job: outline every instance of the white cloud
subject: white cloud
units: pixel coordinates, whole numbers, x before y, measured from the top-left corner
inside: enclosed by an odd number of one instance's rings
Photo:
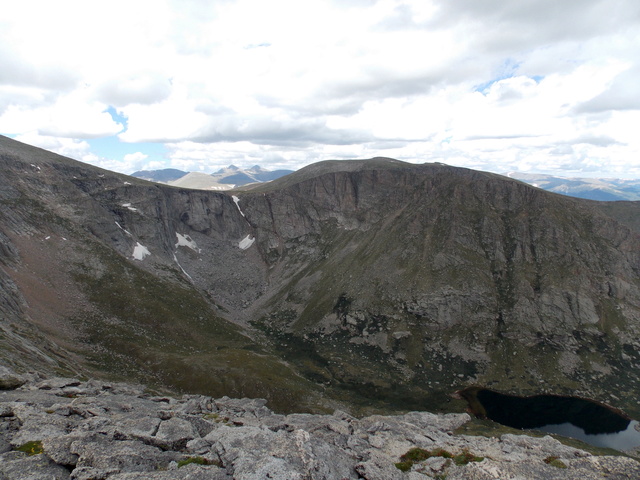
[[[158,73],[144,72],[133,72],[126,76],[112,78],[96,87],[96,96],[105,103],[117,107],[122,107],[131,104],[152,104],[165,100],[171,94],[171,83],[169,79]]]
[[[636,64],[622,72],[610,81],[606,88],[593,97],[575,108],[577,113],[594,113],[618,110],[640,110],[640,83],[638,80],[640,77],[640,64]]]
[[[85,141],[59,137],[41,135],[35,132],[28,132],[15,136],[16,140],[54,152],[67,157],[80,160],[90,155],[90,145]]]
[[[124,155],[123,160],[129,165],[135,166],[136,170],[140,166],[144,165],[145,160],[148,158],[148,155],[141,152],[134,152],[136,153],[128,154]]]
[[[72,92],[54,97],[43,95],[36,95],[26,105],[10,101],[8,105],[0,115],[0,132],[12,134],[35,131],[42,135],[71,138],[93,138],[114,135],[121,131],[123,126],[113,120],[112,116],[106,112],[107,105],[91,100],[85,89],[80,89]]]
[[[0,54],[0,118],[0,133],[67,139],[77,146],[85,139],[116,135],[144,155],[140,141],[168,144],[170,166],[205,171],[209,165],[272,163],[273,167],[298,166],[325,158],[365,157],[382,154],[415,161],[440,161],[479,168],[622,169],[640,156],[632,126],[639,110],[640,3],[630,0],[522,0],[517,2],[464,0],[294,1],[229,0],[213,2],[199,0],[79,1],[24,0],[3,7],[3,45]],[[159,159],[86,152],[84,159],[130,172],[134,166],[158,165]],[[106,110],[113,106],[126,122],[113,118]],[[604,142],[580,142],[580,138],[609,139]]]

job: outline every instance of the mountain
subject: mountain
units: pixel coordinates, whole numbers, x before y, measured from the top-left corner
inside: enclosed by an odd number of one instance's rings
[[[640,180],[608,179],[569,178],[540,174],[536,174],[517,172],[511,172],[506,174],[508,177],[517,179],[546,190],[565,195],[581,198],[602,201],[636,201],[640,200]]]
[[[191,172],[176,180],[165,182],[170,185],[183,188],[207,190],[229,190],[235,186],[219,182],[220,179],[212,176],[212,175],[199,172]]]
[[[153,170],[147,171],[145,170],[141,171],[137,171],[131,174],[134,177],[139,178],[150,181],[158,182],[167,183],[171,181],[177,180],[183,177],[189,173],[185,171],[170,168],[168,169]]]
[[[415,165],[385,158],[317,163],[267,183],[231,193],[184,189],[151,183],[93,167],[0,137],[0,266],[2,329],[0,360],[17,370],[32,369],[88,375],[110,375],[194,393],[267,398],[274,409],[324,411],[340,406],[354,412],[420,409],[461,411],[465,405],[450,394],[472,383],[515,394],[553,393],[579,395],[614,404],[636,417],[640,411],[635,399],[640,373],[640,202],[593,202],[556,195],[503,176],[438,164]]]
[[[151,181],[163,183],[184,188],[211,190],[229,190],[239,186],[243,186],[249,184],[267,182],[279,178],[292,172],[292,170],[268,170],[256,165],[248,169],[244,170],[231,164],[230,166],[219,170],[212,174],[207,174],[200,172],[183,172],[179,170],[171,169],[167,169],[151,171],[142,171],[134,172],[131,176]]]
[[[247,173],[258,181],[261,182],[268,182],[289,174],[294,172],[293,170],[283,169],[273,170],[269,170],[265,169],[258,165],[254,165],[254,166],[247,170]]]

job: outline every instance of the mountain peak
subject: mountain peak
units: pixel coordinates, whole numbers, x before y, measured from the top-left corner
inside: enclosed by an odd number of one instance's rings
[[[211,174],[207,174],[200,172],[185,172],[173,169],[168,169],[152,171],[145,171],[135,172],[132,176],[152,181],[155,181],[183,188],[188,188],[208,190],[229,190],[236,187],[249,184],[267,182],[288,174],[293,172],[289,170],[281,170],[271,171],[255,165],[249,169],[244,170],[234,165],[229,165],[228,167],[222,168]]]

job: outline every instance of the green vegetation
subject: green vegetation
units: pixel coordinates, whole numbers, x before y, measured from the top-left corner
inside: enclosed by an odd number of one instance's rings
[[[409,471],[414,464],[433,457],[442,457],[450,460],[456,465],[460,466],[465,465],[471,462],[480,462],[484,460],[484,457],[476,456],[464,449],[461,453],[455,455],[441,448],[430,450],[414,447],[400,457],[401,461],[395,464],[396,468],[397,468],[404,472]]]
[[[401,460],[406,461],[416,462],[423,461],[431,457],[436,456],[440,456],[446,458],[452,458],[451,454],[442,449],[431,451],[423,450],[425,449],[415,447],[409,450],[408,452],[401,456]]]
[[[472,462],[480,462],[484,460],[484,457],[476,456],[466,450],[457,455],[453,456],[453,460],[455,464],[460,466],[465,465]]]
[[[395,467],[404,472],[406,472],[410,470],[413,465],[414,462],[410,461],[401,461],[403,462],[399,462],[395,463]]]
[[[568,466],[557,457],[555,456],[549,456],[543,460],[545,463],[555,467],[558,468],[566,469],[567,467]]]
[[[40,454],[44,452],[43,446],[41,441],[30,441],[16,448],[17,451],[23,452],[30,456]]]
[[[211,413],[203,415],[203,418],[208,420],[212,420],[216,423],[220,423],[229,426],[234,426],[234,425],[231,421],[230,423],[230,418],[226,416],[222,417],[216,413]]]
[[[203,457],[199,456],[189,457],[185,459],[178,462],[177,466],[179,468],[189,464],[204,465],[214,465],[221,466],[220,461],[211,461]]]

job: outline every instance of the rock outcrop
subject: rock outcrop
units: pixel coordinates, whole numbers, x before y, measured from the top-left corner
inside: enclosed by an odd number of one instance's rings
[[[247,480],[278,479],[283,480],[336,480],[355,479],[378,480],[416,480],[434,478],[487,480],[528,478],[545,479],[626,479],[640,477],[640,462],[625,456],[594,456],[582,450],[567,446],[548,436],[540,438],[508,434],[493,438],[456,434],[455,430],[470,420],[467,414],[437,415],[425,412],[412,412],[401,415],[355,418],[341,411],[328,415],[295,414],[281,415],[271,411],[264,400],[220,398],[188,394],[180,398],[153,395],[140,386],[60,378],[41,379],[33,376],[17,389],[0,391],[0,479],[111,480],[222,480],[226,479]],[[435,455],[425,459],[403,460],[410,451],[431,451]]]

